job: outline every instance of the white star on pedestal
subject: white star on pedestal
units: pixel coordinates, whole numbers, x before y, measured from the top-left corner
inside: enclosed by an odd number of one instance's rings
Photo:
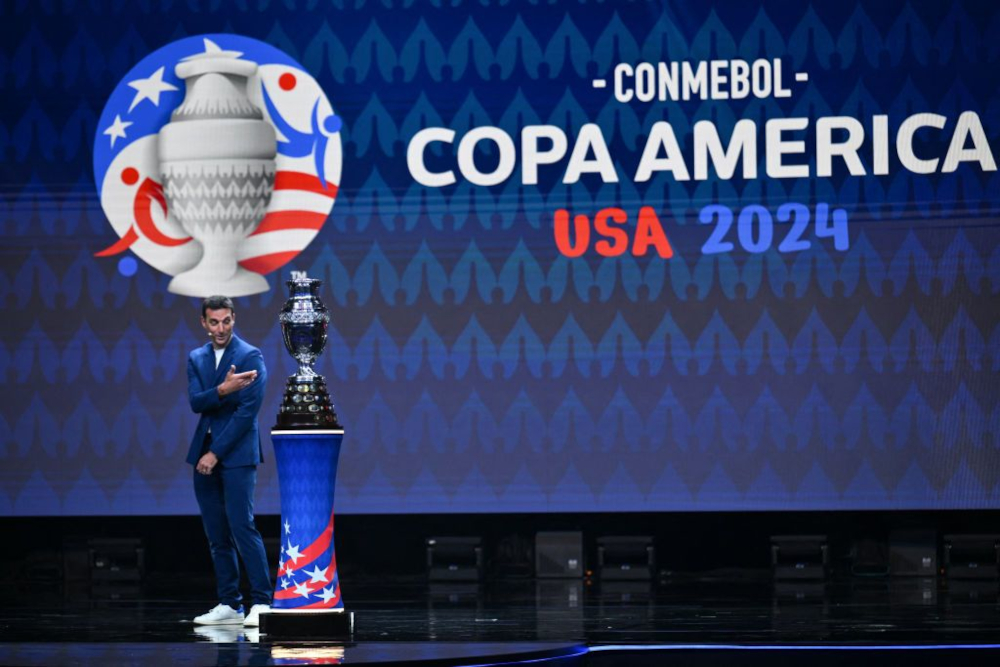
[[[153,102],[154,106],[159,106],[160,93],[168,91],[175,91],[179,89],[171,84],[163,81],[165,67],[160,67],[153,75],[145,79],[139,79],[129,82],[128,85],[137,91],[129,107],[129,113],[142,101],[147,99]]]
[[[308,588],[308,584],[305,581],[295,587],[295,593],[299,595],[307,598],[312,591]]]
[[[319,595],[322,599],[325,605],[332,599],[336,597],[336,595],[332,589],[334,587],[330,586],[331,587],[324,588]]]
[[[280,583],[282,589],[287,589],[289,586],[291,582],[285,578],[281,578]]]
[[[290,523],[286,520],[284,523],[284,530],[286,535],[291,533]]]
[[[310,583],[317,583],[321,582],[325,583],[330,582],[326,575],[326,573],[328,568],[324,568],[321,570],[316,565],[312,572],[306,572],[307,575],[311,577]]]
[[[298,545],[292,546],[289,539],[285,555],[295,564],[298,558],[302,557],[302,554],[299,550]]]
[[[279,557],[278,565],[278,569],[279,571],[283,569],[284,567],[284,561],[280,558]]]
[[[117,138],[126,138],[126,129],[134,123],[130,122],[123,122],[119,115],[116,114],[113,124],[104,130],[103,133],[111,138],[111,147],[113,147]]]

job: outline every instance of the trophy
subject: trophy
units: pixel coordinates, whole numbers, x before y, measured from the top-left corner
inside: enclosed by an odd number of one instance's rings
[[[283,340],[287,350],[298,363],[298,371],[287,379],[282,403],[277,418],[276,430],[299,429],[342,429],[330,399],[324,378],[313,371],[313,364],[325,346],[330,315],[318,296],[318,291],[323,281],[306,278],[299,278],[286,281],[290,294],[279,315]]]
[[[160,130],[158,141],[161,175],[170,212],[188,234],[200,243],[203,252],[199,261],[193,268],[174,276],[168,287],[169,292],[187,296],[204,296],[210,293],[220,293],[235,297],[268,291],[269,287],[265,277],[240,267],[236,258],[240,243],[255,230],[265,215],[274,186],[277,143],[275,131],[247,96],[247,81],[257,70],[256,63],[238,58],[239,53],[215,48],[186,59],[176,66],[176,74],[186,82],[185,99],[171,114],[171,121]]]
[[[297,372],[288,377],[276,424],[271,432],[277,466],[281,503],[282,544],[271,613],[261,614],[261,632],[276,638],[314,638],[349,637],[353,630],[353,614],[344,610],[334,546],[334,495],[339,454],[344,432],[331,403],[324,378],[315,372],[313,365],[325,346],[330,314],[317,295],[322,281],[297,276],[288,281],[289,297],[280,311],[279,320],[285,346],[298,364]]]

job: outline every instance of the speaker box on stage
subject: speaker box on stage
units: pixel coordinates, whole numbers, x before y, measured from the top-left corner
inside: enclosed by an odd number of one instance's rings
[[[520,578],[527,579],[531,577],[534,564],[534,544],[529,536],[518,534],[509,534],[500,538],[493,553],[495,554],[491,562],[491,574],[501,577],[510,578]]]
[[[944,567],[947,576],[951,578],[980,579],[997,579],[1000,574],[1000,535],[992,534],[952,534],[944,536]]]
[[[891,576],[907,576],[930,577],[937,576],[937,537],[935,531],[919,530],[897,530],[889,533],[889,567]]]
[[[823,535],[780,535],[771,537],[771,549],[773,574],[776,579],[821,579],[826,577],[828,564],[828,552],[827,537]]]
[[[852,541],[851,554],[851,575],[863,577],[883,577],[890,575],[890,563],[889,544],[887,540],[881,537],[865,536],[856,538]]]
[[[535,543],[535,575],[539,578],[579,578],[583,576],[584,569],[583,548],[583,537],[581,532],[575,531],[564,531],[562,532],[540,532],[536,534]]]
[[[597,539],[598,571],[601,581],[639,581],[652,579],[655,571],[655,549],[652,536],[608,536]]]
[[[140,582],[144,574],[144,548],[140,539],[118,538],[103,538],[88,540],[91,583],[95,584],[103,582]]]
[[[429,581],[479,581],[483,575],[482,541],[480,537],[431,537],[426,539],[426,554]]]

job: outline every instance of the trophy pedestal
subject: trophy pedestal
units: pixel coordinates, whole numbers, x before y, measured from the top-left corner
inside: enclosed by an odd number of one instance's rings
[[[353,612],[318,612],[314,613],[289,611],[274,611],[260,615],[260,632],[270,639],[349,639],[353,636],[354,616]]]
[[[278,472],[281,506],[281,549],[271,615],[261,621],[261,632],[279,633],[285,636],[331,636],[349,633],[354,617],[345,612],[340,587],[334,543],[334,497],[338,460],[344,433],[343,429],[316,429],[296,430],[276,429],[271,432]]]

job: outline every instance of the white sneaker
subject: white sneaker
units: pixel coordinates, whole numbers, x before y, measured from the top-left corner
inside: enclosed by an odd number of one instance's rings
[[[252,606],[243,623],[245,627],[259,627],[259,617],[261,613],[269,613],[271,609],[270,605],[262,604],[257,604]]]
[[[238,625],[243,623],[244,617],[242,606],[237,610],[225,604],[219,604],[208,612],[193,619],[194,623],[200,625]]]

